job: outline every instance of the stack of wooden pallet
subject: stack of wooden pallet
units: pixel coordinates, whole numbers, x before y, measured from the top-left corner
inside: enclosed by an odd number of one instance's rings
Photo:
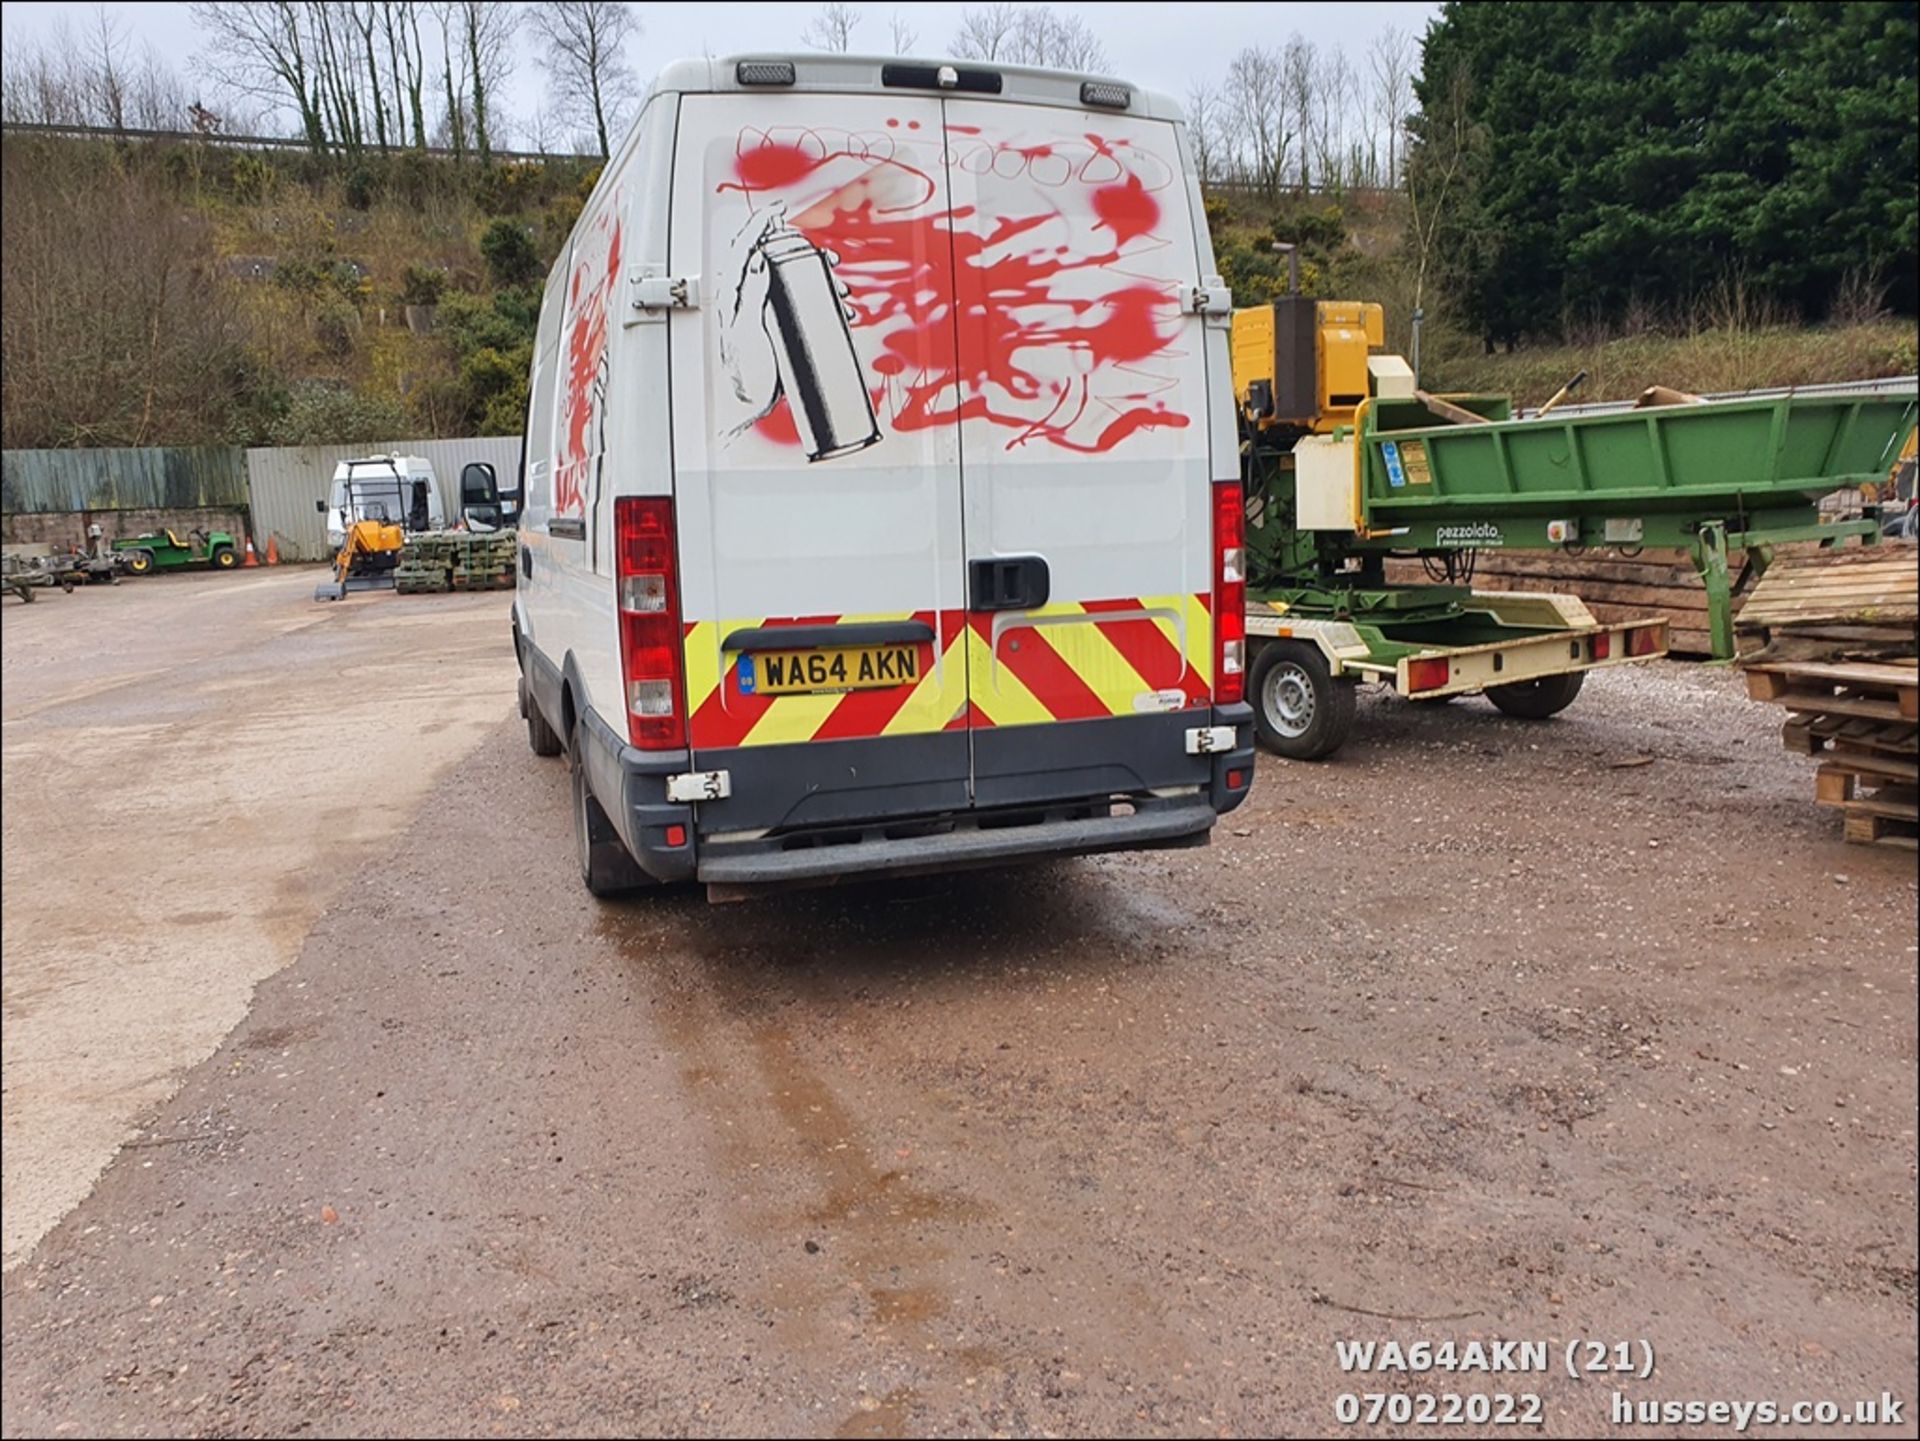
[[[1920,638],[1920,569],[1910,546],[1887,545],[1825,553],[1778,564],[1757,585],[1739,619],[1738,630],[1750,696],[1788,709],[1782,740],[1789,749],[1817,758],[1816,801],[1843,809],[1845,839],[1920,848]]]

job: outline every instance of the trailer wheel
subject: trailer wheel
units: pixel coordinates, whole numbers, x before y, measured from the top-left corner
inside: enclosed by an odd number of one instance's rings
[[[1351,682],[1334,678],[1323,654],[1315,647],[1295,641],[1274,641],[1266,645],[1255,659],[1249,677],[1258,739],[1271,751],[1290,759],[1317,760],[1332,755],[1344,744],[1353,723],[1356,689]]]
[[[537,703],[531,695],[523,678],[520,682],[522,712],[525,716],[530,749],[536,756],[548,758],[560,755],[563,748],[559,736],[543,715]]]
[[[1485,693],[1488,699],[1505,714],[1521,719],[1544,720],[1569,707],[1581,691],[1585,676],[1583,670],[1540,677],[1533,680],[1488,687]]]
[[[569,751],[570,779],[581,876],[586,889],[597,898],[615,898],[645,887],[650,880],[630,856],[605,812],[591,792],[585,777],[583,727],[576,722]],[[538,715],[537,702],[530,709]]]

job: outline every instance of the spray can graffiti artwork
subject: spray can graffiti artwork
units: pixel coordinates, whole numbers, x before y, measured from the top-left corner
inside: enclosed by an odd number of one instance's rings
[[[759,248],[767,270],[768,286],[766,320],[782,384],[808,461],[829,459],[869,447],[882,437],[829,258],[799,231],[784,225],[768,234]]]

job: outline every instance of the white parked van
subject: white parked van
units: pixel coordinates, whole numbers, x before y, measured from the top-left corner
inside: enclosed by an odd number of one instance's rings
[[[347,529],[354,520],[379,519],[416,531],[445,528],[444,509],[431,463],[426,458],[382,455],[339,462],[333,476],[326,504],[328,543],[336,552],[344,542]]]
[[[595,894],[695,878],[711,891],[1075,853],[1204,844],[1217,815],[1243,800],[1254,772],[1250,713],[1242,698],[1241,494],[1227,343],[1231,301],[1217,276],[1186,131],[1172,102],[1117,82],[1008,66],[807,55],[684,61],[665,68],[602,176],[547,284],[532,372],[514,630],[532,749],[570,756],[583,877]]]

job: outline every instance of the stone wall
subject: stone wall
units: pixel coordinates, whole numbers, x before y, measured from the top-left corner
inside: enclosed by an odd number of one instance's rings
[[[89,522],[99,522],[108,542],[170,527],[184,540],[191,529],[224,530],[234,535],[236,545],[244,552],[248,512],[238,508],[197,508],[193,509],[144,509],[86,512],[38,513],[9,513],[0,518],[0,538],[9,544],[44,542],[61,549],[85,546]]]

